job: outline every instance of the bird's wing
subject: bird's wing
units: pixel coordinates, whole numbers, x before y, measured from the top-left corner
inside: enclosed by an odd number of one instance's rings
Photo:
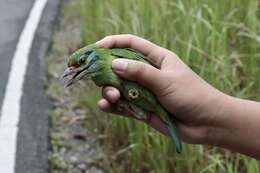
[[[129,59],[143,62],[147,64],[153,65],[152,62],[150,62],[148,58],[147,58],[142,54],[132,49],[128,48],[114,48],[112,49],[111,50],[111,55],[117,57],[121,58],[125,58]]]

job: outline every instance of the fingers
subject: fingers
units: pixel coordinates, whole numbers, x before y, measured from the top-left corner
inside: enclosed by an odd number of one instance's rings
[[[102,111],[111,113],[116,114],[118,114],[133,118],[135,118],[134,116],[129,114],[129,113],[123,111],[119,111],[110,103],[116,103],[120,98],[120,93],[116,88],[109,86],[102,88],[102,93],[104,98],[102,99],[98,102],[98,106]],[[168,131],[165,125],[156,115],[152,114],[151,114],[149,119],[147,121],[143,121],[155,129],[159,131],[164,134],[168,135]]]
[[[169,81],[165,80],[164,78],[165,78],[161,71],[158,69],[150,65],[137,61],[136,61],[125,59],[118,58],[118,59],[113,60],[112,65],[113,70],[118,74],[123,77],[127,79],[136,81],[144,86],[145,86],[150,89],[155,93],[156,93],[167,86]]]
[[[168,135],[169,134],[166,126],[165,125],[156,115],[152,114],[149,116],[151,116],[148,121],[144,121],[142,122],[146,123],[153,128],[158,131],[164,134],[164,135]],[[102,111],[110,113],[117,114],[133,118],[137,119],[132,115],[126,114],[125,112],[121,112],[115,109],[111,104],[110,102],[105,99],[101,99],[98,103],[98,106]]]
[[[104,99],[99,100],[97,104],[98,104],[98,106],[101,110],[105,112],[117,114],[124,115],[124,112],[121,112],[117,110],[113,107],[109,101],[103,98]]]
[[[102,94],[105,99],[112,103],[116,103],[120,98],[120,93],[116,88],[109,86],[105,87],[102,89]]]
[[[169,53],[169,51],[149,41],[139,37],[132,35],[128,34],[124,34],[122,35],[114,35],[108,36],[97,42],[96,44],[98,47],[111,48],[116,47],[127,48],[131,48],[140,52],[146,56],[154,65],[160,68],[163,60]]]
[[[102,100],[99,100],[97,104],[100,109],[105,112],[109,112],[113,111],[111,108],[111,106],[109,102],[105,99],[100,99]]]

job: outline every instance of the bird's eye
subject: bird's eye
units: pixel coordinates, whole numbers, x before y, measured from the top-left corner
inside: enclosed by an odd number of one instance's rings
[[[85,63],[85,59],[86,58],[82,57],[80,59],[80,64],[84,64]]]

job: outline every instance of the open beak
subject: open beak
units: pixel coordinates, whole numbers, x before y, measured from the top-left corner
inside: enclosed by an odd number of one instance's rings
[[[75,69],[70,67],[66,69],[61,77],[61,79],[63,79],[67,77],[68,76],[73,75],[71,74],[75,73]]]
[[[78,67],[68,67],[64,72],[62,76],[61,77],[62,82],[63,80],[64,86],[64,87],[68,87],[77,81],[81,79],[82,79],[82,78],[86,73],[85,74],[86,68],[80,67],[76,68]]]

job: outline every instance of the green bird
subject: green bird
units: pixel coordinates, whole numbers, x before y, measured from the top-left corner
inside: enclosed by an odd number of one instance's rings
[[[182,149],[182,145],[181,140],[177,132],[174,119],[162,106],[159,102],[154,94],[149,90],[143,86],[136,82],[127,80],[120,77],[115,73],[113,71],[111,67],[112,60],[116,58],[124,58],[133,60],[140,61],[147,64],[153,65],[144,55],[132,49],[126,48],[98,48],[94,45],[90,45],[82,48],[73,53],[69,58],[67,62],[68,67],[64,72],[62,77],[65,82],[65,87],[69,86],[75,82],[86,77],[92,79],[97,86],[112,86],[116,88],[120,91],[121,95],[120,101],[116,104],[118,109],[127,111],[134,115],[137,119],[146,120],[149,118],[150,113],[160,116],[159,117],[166,125],[169,131],[171,137],[175,144],[177,153],[180,153]]]

